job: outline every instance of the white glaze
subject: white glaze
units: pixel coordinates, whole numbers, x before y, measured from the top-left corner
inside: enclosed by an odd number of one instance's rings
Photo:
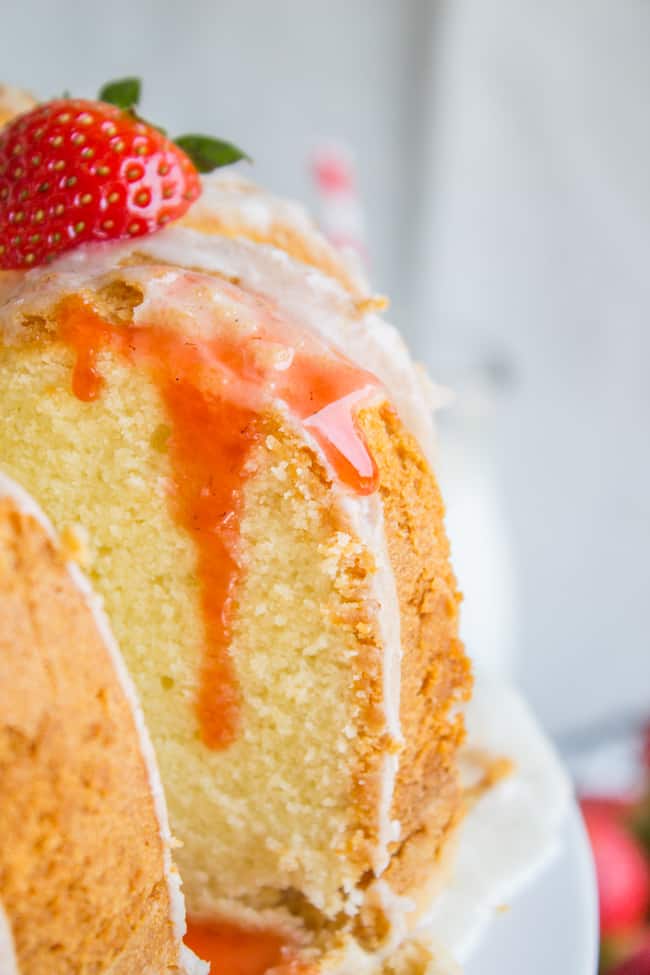
[[[268,234],[275,226],[290,230],[307,242],[316,253],[326,254],[334,264],[338,263],[344,270],[348,278],[360,292],[366,292],[368,285],[359,262],[344,251],[334,248],[323,236],[305,209],[295,201],[273,195],[258,185],[247,180],[227,169],[222,169],[202,178],[203,192],[190,211],[190,219],[199,219],[219,217],[227,224],[243,226],[246,230],[262,235]]]
[[[101,601],[77,565],[71,561],[66,564],[69,574],[91,612],[99,634],[108,653],[122,691],[130,707],[147,772],[163,847],[164,871],[168,886],[170,901],[170,915],[176,939],[181,942],[186,930],[184,898],[182,894],[180,876],[172,861],[171,852],[172,838],[169,826],[164,794],[153,747],[146,726],[143,713],[135,689],[104,612]],[[33,517],[53,540],[57,538],[51,523],[32,497],[12,479],[0,470],[0,497],[9,498],[23,514]],[[200,961],[183,945],[179,946],[179,961],[183,975],[206,975],[210,967]]]
[[[13,937],[9,920],[0,901],[0,975],[20,975],[14,947]]]
[[[0,305],[5,305],[4,326],[6,340],[12,340],[10,312],[26,304],[46,306],[64,287],[72,291],[85,280],[110,274],[137,279],[141,274],[137,268],[118,268],[119,264],[137,254],[171,265],[194,268],[240,280],[244,288],[269,298],[286,317],[320,335],[358,365],[376,375],[385,386],[403,421],[417,438],[429,459],[433,460],[432,388],[423,371],[414,364],[402,339],[396,329],[374,313],[360,315],[354,300],[336,281],[317,270],[294,261],[284,252],[270,246],[204,234],[184,227],[171,227],[155,235],[129,242],[81,247],[61,257],[50,266],[38,268],[25,274],[0,276]],[[147,267],[143,271],[151,281],[153,268]]]

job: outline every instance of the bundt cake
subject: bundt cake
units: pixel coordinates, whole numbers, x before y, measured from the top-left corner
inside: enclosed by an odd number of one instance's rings
[[[139,690],[166,787],[188,902],[195,916],[281,921],[318,915],[320,924],[347,915],[377,917],[377,898],[416,892],[430,881],[430,867],[460,814],[454,751],[463,737],[459,704],[469,692],[469,668],[457,636],[458,594],[449,562],[440,498],[431,469],[405,418],[415,413],[420,430],[429,424],[414,370],[396,334],[325,274],[290,259],[279,248],[177,227],[144,241],[78,250],[52,264],[0,282],[0,465],[36,497],[60,531],[79,530],[88,538],[90,578],[97,587]]]
[[[86,574],[101,597],[139,694],[162,774],[190,918],[188,942],[213,961],[213,975],[313,975],[432,975],[446,952],[412,931],[430,917],[467,804],[458,770],[472,673],[458,637],[459,594],[450,564],[441,500],[432,467],[431,388],[394,329],[378,315],[386,303],[369,292],[361,274],[321,237],[302,211],[228,174],[205,178],[202,196],[174,226],[136,238],[82,245],[28,270],[0,270],[0,467],[32,493],[63,537],[81,539]],[[18,194],[3,232],[25,221],[43,221],[44,209],[23,210]],[[18,139],[7,179],[22,180],[31,162]],[[33,256],[21,225],[12,241],[13,254]],[[60,158],[61,188],[73,186]],[[73,126],[75,105],[57,118]]]
[[[0,972],[4,975],[111,975],[203,973],[208,971],[181,943],[186,924],[179,878],[170,858],[170,841],[163,796],[152,750],[133,688],[99,605],[77,568],[69,562],[32,502],[4,477],[0,476],[0,817]]]

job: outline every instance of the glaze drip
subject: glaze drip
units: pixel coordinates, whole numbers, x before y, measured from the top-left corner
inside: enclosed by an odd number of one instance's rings
[[[174,477],[170,503],[174,518],[195,540],[205,636],[197,710],[202,739],[212,749],[225,748],[237,737],[241,719],[241,699],[230,649],[238,583],[242,573],[239,530],[249,454],[263,436],[261,418],[275,411],[285,414],[316,440],[336,480],[360,496],[374,492],[378,484],[378,470],[356,422],[356,414],[381,387],[376,377],[353,364],[313,334],[278,316],[270,304],[229,285],[219,285],[229,301],[238,300],[242,319],[216,305],[212,306],[209,331],[190,335],[168,325],[150,324],[127,325],[110,323],[78,296],[69,296],[59,305],[59,335],[75,352],[71,391],[83,402],[92,403],[100,397],[105,383],[99,364],[100,353],[107,350],[146,370],[158,388],[169,416],[171,432],[167,443]]]
[[[193,921],[189,918],[185,942],[199,957],[210,962],[212,975],[264,975],[271,970],[276,975],[309,975],[311,966],[299,962],[295,956],[295,947],[282,935],[271,930],[242,928],[228,923]]]

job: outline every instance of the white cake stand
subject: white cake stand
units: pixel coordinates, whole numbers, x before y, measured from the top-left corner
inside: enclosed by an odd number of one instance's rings
[[[464,966],[464,975],[552,975],[595,975],[597,968],[598,940],[598,919],[596,889],[593,865],[586,835],[578,809],[574,806],[565,824],[559,852],[543,869],[532,884],[514,897],[507,911],[497,912]]]

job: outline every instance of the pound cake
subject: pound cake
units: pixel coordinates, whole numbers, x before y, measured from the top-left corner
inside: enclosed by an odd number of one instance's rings
[[[136,224],[131,239],[81,243],[36,265],[20,224],[42,227],[40,197],[25,203],[16,189],[30,167],[47,164],[22,141],[29,117],[15,128],[12,162],[1,169],[14,263],[0,274],[0,466],[34,496],[60,532],[85,539],[86,572],[102,599],[142,702],[164,783],[194,938],[221,953],[233,930],[261,930],[278,969],[343,972],[381,971],[444,877],[444,856],[463,811],[456,756],[464,735],[461,703],[470,696],[471,672],[458,636],[458,595],[443,524],[443,507],[431,465],[431,423],[427,384],[358,275],[296,209],[231,176],[205,178],[203,194],[179,223],[149,235]],[[73,102],[56,116],[46,188],[53,173],[66,193],[78,177],[101,180],[101,166],[70,158],[95,125],[99,103]],[[410,942],[390,972],[429,972],[432,959]]]
[[[69,563],[32,502],[4,477],[0,476],[0,819],[0,972],[4,975],[132,975],[136,972],[154,975],[200,975],[208,970],[181,944],[186,922],[178,875],[171,862],[166,811],[153,753],[133,690],[106,621],[79,570]]]

